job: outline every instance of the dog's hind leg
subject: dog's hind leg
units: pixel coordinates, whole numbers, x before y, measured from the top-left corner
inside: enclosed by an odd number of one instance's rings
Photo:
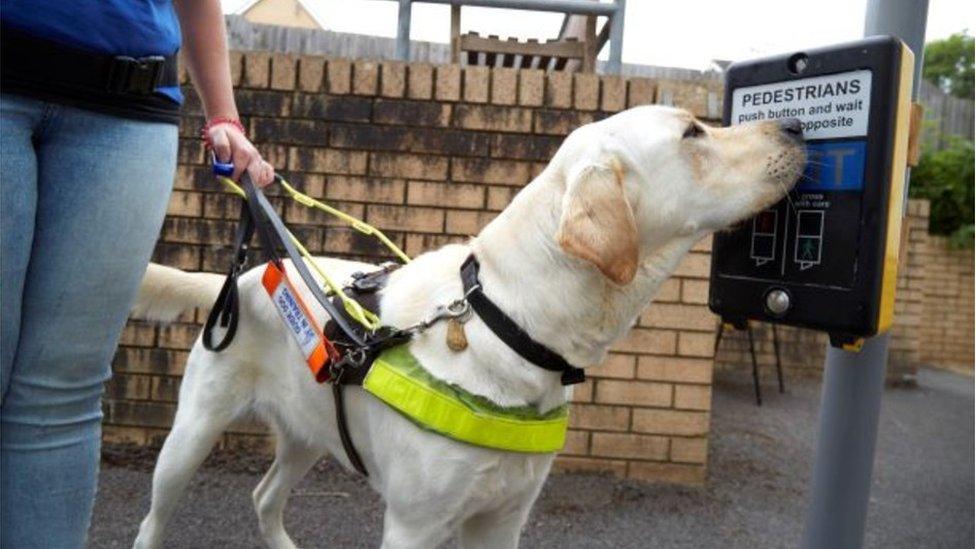
[[[203,373],[211,374],[225,366],[214,360],[197,360],[197,352],[193,352],[189,358],[177,412],[172,429],[167,437],[159,456],[153,476],[152,500],[149,512],[141,524],[133,548],[146,549],[161,547],[164,527],[176,509],[179,500],[193,475],[209,453],[220,436],[238,413],[241,401],[240,380],[230,376],[230,380],[201,379]],[[202,368],[211,372],[201,372]]]
[[[259,528],[268,546],[273,549],[294,549],[295,545],[285,531],[283,523],[283,510],[292,489],[325,452],[325,448],[314,448],[292,438],[286,432],[278,431],[276,441],[276,455],[275,460],[268,472],[253,492],[253,499],[259,522]]]

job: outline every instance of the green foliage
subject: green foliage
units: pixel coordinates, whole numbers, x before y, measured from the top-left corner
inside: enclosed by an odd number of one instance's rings
[[[929,42],[925,47],[923,70],[923,77],[938,86],[946,92],[958,97],[974,99],[974,38],[965,31],[952,35],[946,39]]]
[[[953,244],[962,247],[972,247],[974,231],[974,146],[972,141],[952,137],[947,148],[939,151],[927,151],[921,156],[919,164],[912,170],[910,192],[911,197],[930,199],[931,211],[929,230],[935,234],[949,235]]]

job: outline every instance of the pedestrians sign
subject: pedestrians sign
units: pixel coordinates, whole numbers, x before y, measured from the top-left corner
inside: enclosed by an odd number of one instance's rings
[[[803,122],[804,135],[808,139],[820,139],[850,137],[862,137],[867,134],[872,74],[870,70],[857,70],[824,76],[738,88],[732,94],[732,124],[738,124],[747,122],[785,118],[800,118]]]
[[[733,230],[715,235],[709,300],[711,309],[731,321],[754,319],[826,330],[837,342],[848,342],[886,330],[891,323],[904,193],[913,55],[899,40],[889,37],[875,37],[852,43],[731,65],[727,72],[724,121],[729,125],[792,118],[800,119],[807,142],[808,166],[789,197]],[[766,295],[775,290],[787,293],[789,304],[785,311],[771,312],[766,306]]]

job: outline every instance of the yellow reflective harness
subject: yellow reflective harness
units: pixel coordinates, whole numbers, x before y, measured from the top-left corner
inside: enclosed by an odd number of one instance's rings
[[[410,352],[406,344],[383,351],[374,362],[363,382],[364,389],[405,416],[419,426],[452,439],[483,447],[516,452],[544,453],[555,452],[563,448],[568,422],[568,411],[565,405],[542,414],[532,407],[501,407],[487,399],[433,377]]]

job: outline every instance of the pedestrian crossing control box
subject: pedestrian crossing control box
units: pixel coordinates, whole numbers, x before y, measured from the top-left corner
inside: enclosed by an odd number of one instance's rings
[[[896,38],[884,36],[818,49],[733,64],[727,71],[723,121],[728,125],[795,117],[801,121],[808,152],[808,165],[789,197],[730,230],[714,235],[709,307],[725,321],[736,323],[753,320],[811,328],[829,333],[832,345],[852,348],[860,339],[886,331],[892,324],[903,212],[914,59],[911,50]]]

